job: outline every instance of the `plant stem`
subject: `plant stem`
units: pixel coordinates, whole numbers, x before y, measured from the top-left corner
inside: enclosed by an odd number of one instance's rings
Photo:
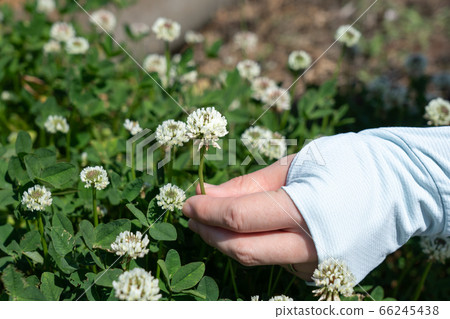
[[[273,274],[275,266],[273,264],[271,267],[269,279],[268,289],[267,293],[269,297],[271,295],[272,285]]]
[[[94,186],[92,188],[92,206],[94,221],[94,227],[97,227],[98,225],[98,214],[96,200],[96,190]]]
[[[274,282],[273,286],[272,284],[272,289],[269,294],[269,297],[273,295],[273,291],[274,292],[280,278],[283,271],[283,268],[281,267],[279,267],[279,270]]]
[[[170,160],[168,164],[167,165],[167,179],[168,183],[172,183],[173,177],[173,168],[174,154],[175,150],[174,149],[170,149],[168,150],[170,153]]]
[[[284,130],[286,128],[286,124],[287,124],[290,113],[289,110],[285,110],[282,114],[281,117],[281,121],[280,130]]]
[[[288,292],[290,288],[293,284],[297,278],[298,277],[294,276],[293,277],[287,286],[284,292],[282,293],[286,295]]]
[[[170,78],[171,60],[169,46],[169,42],[167,41],[165,41],[165,50],[166,64],[167,68],[166,73],[167,83],[167,87],[170,82]]]
[[[66,135],[66,156],[67,162],[70,162],[71,158],[70,147],[70,143],[71,139],[70,128]]]
[[[230,258],[228,258],[229,269],[230,271],[231,279],[235,295],[236,299],[240,298],[239,297],[237,286],[236,284],[234,271],[232,263]]]
[[[422,275],[421,279],[412,299],[413,301],[417,301],[419,298],[423,288],[425,282],[430,270],[433,263],[432,261],[429,261]]]
[[[204,163],[204,158],[206,150],[204,147],[202,147],[200,153],[200,162],[198,174],[199,176],[199,180],[201,192],[204,196],[206,194],[204,186],[204,177],[203,173]]]
[[[44,257],[44,264],[47,259],[48,249],[44,234],[44,228],[42,219],[42,215],[40,211],[38,211],[38,226],[41,237],[41,242],[43,247]]]

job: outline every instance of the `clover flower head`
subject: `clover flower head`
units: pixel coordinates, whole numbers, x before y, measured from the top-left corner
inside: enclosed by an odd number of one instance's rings
[[[340,42],[349,47],[352,47],[357,44],[361,36],[361,33],[356,29],[349,25],[341,25],[337,30],[335,35],[335,39],[339,42]]]
[[[446,259],[450,258],[450,237],[442,237],[437,236],[433,237],[421,237],[420,245],[424,253],[428,255],[430,261],[436,261],[445,264]]]
[[[450,102],[441,98],[436,98],[429,102],[429,103],[425,108],[425,119],[428,119],[428,125],[443,126],[450,125]]]
[[[150,28],[147,24],[140,22],[130,23],[129,28],[130,32],[133,37],[141,37],[149,34],[150,30]]]
[[[251,296],[251,301],[259,301],[259,295],[254,295],[256,296]]]
[[[13,99],[13,94],[9,91],[2,91],[1,96],[0,95],[1,100],[5,101],[9,101]]]
[[[48,132],[54,134],[58,132],[58,131],[62,133],[67,133],[69,130],[69,126],[66,119],[62,116],[58,115],[50,115],[44,124],[44,126]]]
[[[340,299],[339,294],[347,297],[353,295],[353,288],[356,283],[356,279],[344,262],[330,258],[322,262],[314,272],[312,278],[316,286],[321,288],[312,291],[316,296],[320,296],[319,301],[323,300],[332,301],[339,301]]]
[[[52,39],[45,43],[43,47],[43,52],[46,54],[57,53],[61,51],[61,43],[57,41]]]
[[[274,132],[268,141],[261,147],[260,151],[266,156],[270,159],[279,159],[287,155],[287,145],[285,137],[280,134],[276,132]]]
[[[195,69],[184,74],[180,77],[180,82],[184,84],[195,84],[197,81],[198,77],[198,73]]]
[[[77,55],[84,54],[88,51],[89,47],[89,43],[85,38],[81,37],[76,37],[69,39],[66,43],[66,52],[71,55]]]
[[[88,153],[86,152],[82,152],[81,155],[81,166],[83,167],[87,165],[88,161]]]
[[[171,42],[178,38],[180,34],[181,28],[180,24],[176,22],[169,19],[160,17],[155,22],[152,27],[152,31],[155,33],[157,38],[168,42]]]
[[[277,295],[279,296],[274,296],[269,299],[269,301],[293,301],[293,298],[287,297],[289,296],[281,295]]]
[[[144,61],[143,66],[146,71],[151,73],[154,72],[158,73],[159,75],[164,74],[165,74],[167,69],[167,65],[165,57],[161,55],[155,54],[151,54],[146,57]]]
[[[251,81],[252,97],[253,98],[257,100],[261,100],[266,91],[270,88],[276,88],[277,86],[276,82],[273,80],[267,77],[259,77],[255,78]]]
[[[148,235],[143,236],[138,230],[135,234],[129,231],[124,231],[119,234],[116,239],[111,245],[111,250],[119,256],[127,255],[131,259],[143,258],[150,250],[146,248],[149,243]]]
[[[269,130],[265,128],[263,128],[259,126],[251,126],[251,127],[246,130],[245,130],[241,136],[241,138],[246,145],[251,148],[259,150],[262,149],[264,145],[268,143],[268,142],[272,137],[273,133]]]
[[[72,25],[64,22],[57,22],[52,25],[52,26],[50,30],[50,35],[52,39],[62,42],[66,42],[70,39],[74,38],[75,36],[75,30]]]
[[[259,64],[252,60],[243,60],[238,63],[236,67],[241,77],[248,80],[251,80],[259,76],[261,71]]]
[[[92,13],[90,17],[90,22],[98,27],[100,31],[104,30],[109,33],[114,31],[115,28],[117,23],[117,20],[115,16],[111,11],[103,9],[101,9]]]
[[[124,125],[125,129],[129,131],[133,136],[141,132],[142,130],[138,121],[131,121],[130,119],[126,119],[124,123]]]
[[[168,148],[175,146],[181,146],[185,143],[189,141],[189,138],[187,134],[187,127],[185,123],[181,121],[176,121],[172,119],[165,121],[157,127],[156,132],[156,140],[162,145]]]
[[[47,14],[54,11],[56,7],[55,1],[53,0],[39,0],[37,1],[36,10],[38,12]]]
[[[158,301],[161,297],[159,286],[159,281],[151,275],[151,272],[147,272],[141,268],[134,268],[133,270],[127,271],[120,275],[117,281],[113,281],[113,287],[115,291],[115,296],[121,300],[132,301]]]
[[[106,188],[109,183],[109,180],[106,172],[103,167],[99,166],[91,167],[93,166],[88,166],[81,171],[80,176],[81,181],[85,183],[85,188],[95,187],[98,190],[102,190]]]
[[[239,49],[244,51],[245,52],[251,52],[255,50],[258,44],[258,37],[255,33],[246,31],[242,31],[235,34],[233,38],[234,45]]]
[[[195,143],[199,143],[199,151],[203,145],[208,149],[209,145],[213,145],[215,147],[221,149],[217,141],[228,133],[226,126],[227,126],[227,121],[225,117],[213,107],[206,108],[198,109],[190,114],[187,119],[187,124],[188,136],[192,139],[196,139]]]
[[[185,41],[189,44],[196,44],[204,42],[204,36],[200,33],[190,30],[186,32],[185,37]]]
[[[162,208],[173,212],[176,209],[182,209],[186,197],[185,193],[182,189],[175,185],[169,183],[160,188],[160,193],[156,196],[157,204]]]
[[[293,71],[297,71],[307,69],[311,64],[312,60],[310,55],[301,49],[300,51],[295,51],[291,52],[289,56],[288,61],[289,68],[293,70]]]
[[[408,74],[412,77],[416,78],[422,76],[425,72],[428,62],[426,57],[422,54],[416,53],[415,53],[408,55],[408,56],[405,61],[405,67]]]
[[[32,211],[44,211],[47,206],[51,206],[52,202],[51,192],[46,189],[45,186],[35,185],[23,193],[22,200],[22,204],[28,209]]]
[[[263,103],[265,103],[267,107],[275,106],[275,110],[278,112],[282,112],[288,110],[290,110],[291,106],[291,100],[290,96],[286,90],[282,88],[278,87],[269,87],[264,93],[261,99]]]

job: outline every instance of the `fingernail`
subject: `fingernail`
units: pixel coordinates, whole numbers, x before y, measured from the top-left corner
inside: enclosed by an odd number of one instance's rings
[[[188,203],[187,202],[183,205],[182,210],[183,214],[188,217],[190,217],[193,211],[193,210],[192,206]]]

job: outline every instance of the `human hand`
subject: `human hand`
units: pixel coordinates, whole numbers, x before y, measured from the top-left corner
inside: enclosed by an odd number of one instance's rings
[[[246,266],[267,265],[276,264],[281,265],[292,272],[288,265],[292,265],[295,270],[294,274],[305,280],[310,280],[318,260],[315,246],[306,224],[299,211],[290,198],[281,187],[285,185],[289,167],[295,155],[290,155],[265,168],[247,175],[236,177],[227,182],[220,185],[213,185],[205,184],[206,194],[202,196],[198,185],[196,191],[197,195],[188,199],[183,206],[183,214],[190,218],[189,228],[200,235],[205,242],[231,257]]]

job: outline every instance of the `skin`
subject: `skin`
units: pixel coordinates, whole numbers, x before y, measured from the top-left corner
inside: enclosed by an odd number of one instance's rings
[[[237,177],[220,185],[205,184],[206,195],[201,195],[200,188],[197,184],[196,195],[191,197],[183,205],[183,214],[189,218],[189,228],[200,236],[207,243],[246,266],[269,265],[276,264],[284,267],[290,271],[287,265],[292,264],[295,270],[294,274],[305,280],[311,280],[311,276],[318,263],[317,252],[307,226],[300,212],[287,194],[281,187],[285,185],[289,167],[296,154],[284,158],[265,168],[247,175]]]

